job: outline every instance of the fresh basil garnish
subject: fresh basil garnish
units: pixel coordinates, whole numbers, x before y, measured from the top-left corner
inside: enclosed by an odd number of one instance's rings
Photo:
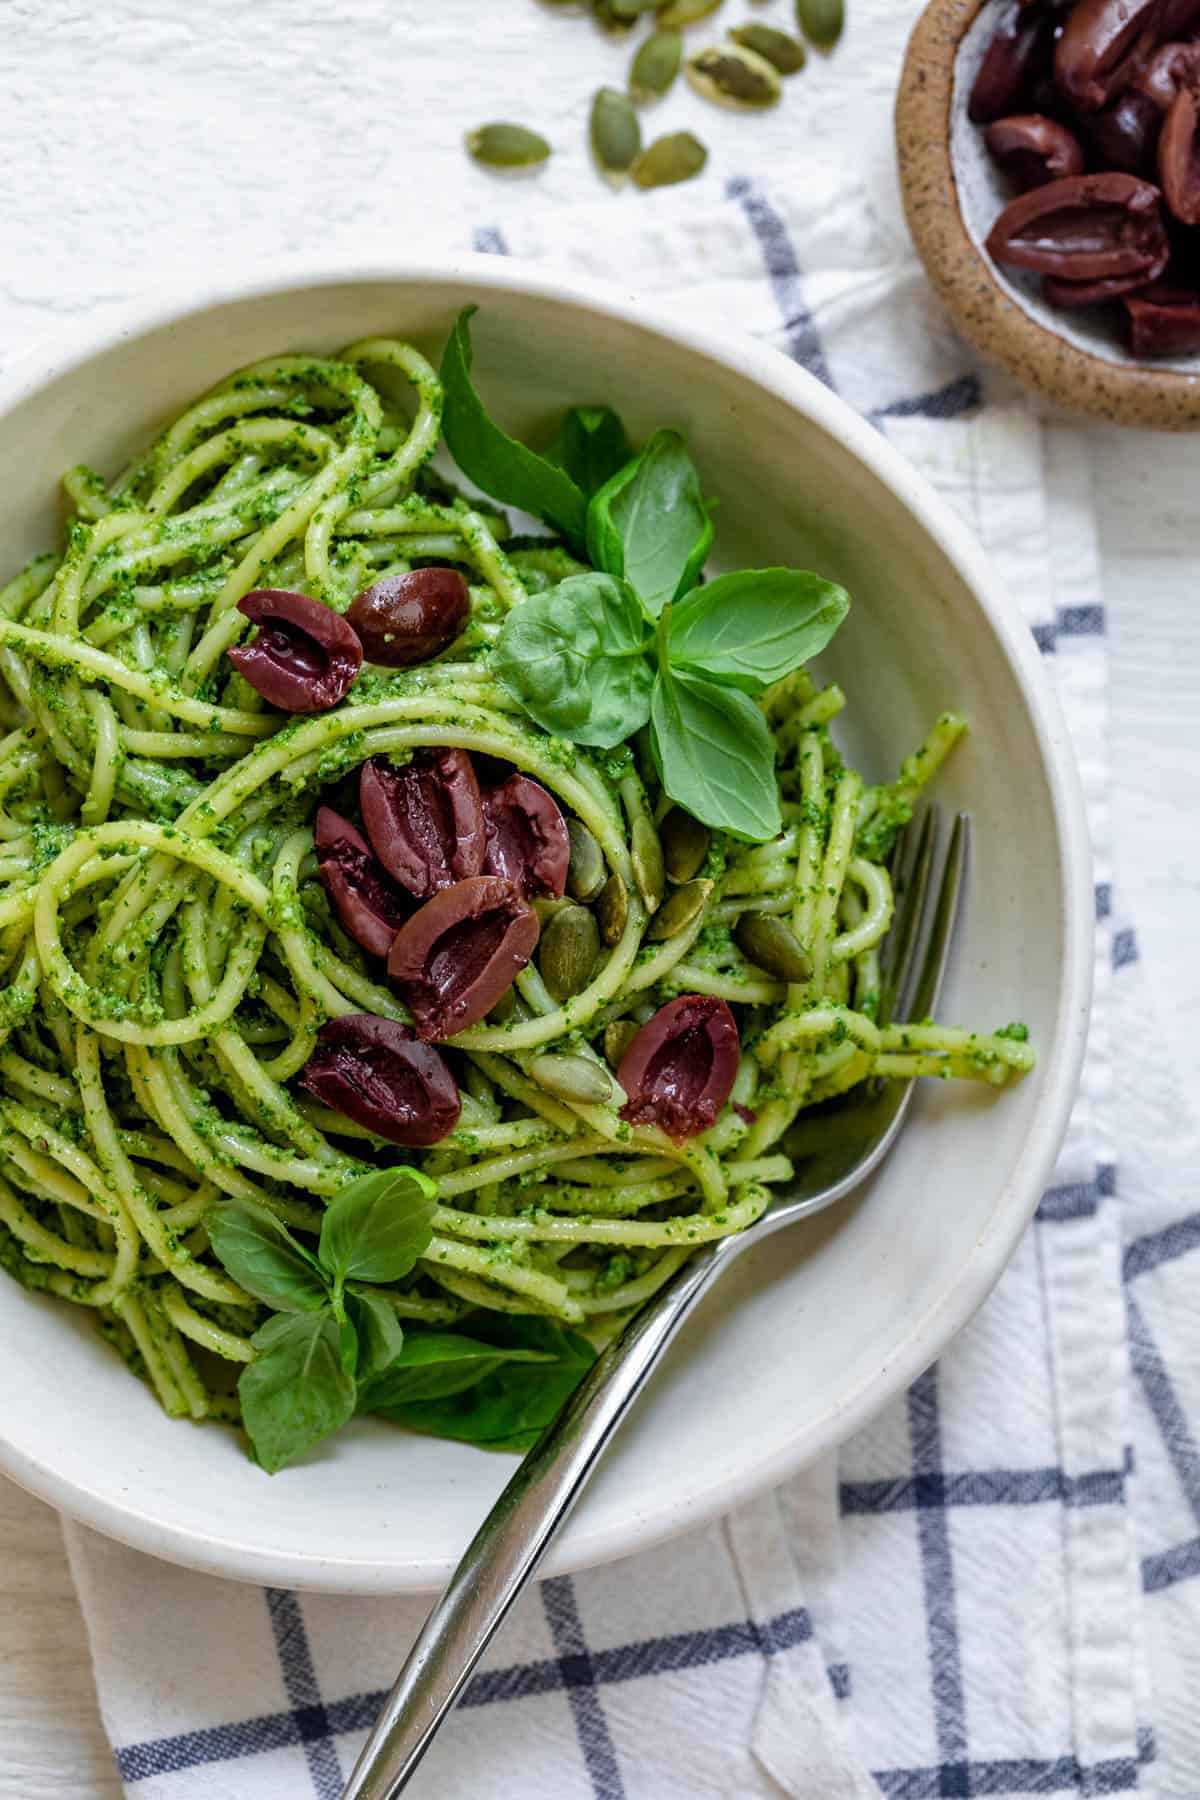
[[[256,1357],[242,1372],[239,1389],[243,1418],[258,1461],[268,1472],[274,1474],[345,1424],[355,1410],[356,1382],[343,1365],[338,1324],[330,1311],[302,1315],[273,1314],[252,1337]]]
[[[319,1262],[338,1286],[349,1280],[390,1283],[408,1274],[431,1241],[436,1185],[420,1171],[410,1168],[394,1168],[370,1173],[349,1183],[328,1206],[321,1224]]]
[[[205,1218],[211,1244],[222,1265],[250,1294],[275,1310],[251,1339],[256,1355],[241,1373],[238,1386],[245,1426],[260,1464],[274,1474],[352,1416],[360,1383],[371,1379],[403,1354],[404,1334],[388,1296],[362,1283],[397,1281],[410,1272],[431,1241],[436,1185],[419,1170],[398,1167],[366,1173],[347,1184],[325,1212],[316,1258],[263,1205],[243,1200],[220,1201]]]
[[[632,449],[622,420],[612,408],[605,406],[573,406],[567,409],[555,440],[546,450],[546,458],[565,470],[589,499],[620,469],[632,458]]]
[[[554,1352],[513,1346],[503,1347],[460,1333],[423,1331],[406,1335],[401,1351],[374,1380],[360,1390],[359,1406],[362,1411],[379,1411],[418,1401],[445,1398],[467,1390],[508,1362],[546,1363],[554,1360]]]
[[[645,655],[653,636],[637,597],[627,585],[602,572],[573,576],[514,607],[507,616],[493,652],[492,670],[544,730],[596,748],[612,748],[640,728],[649,717],[653,670]]]
[[[850,601],[844,589],[812,573],[782,567],[725,574],[694,590],[673,606],[666,640],[671,669],[698,675],[756,696],[824,649],[846,616]]]
[[[652,748],[663,784],[670,797],[703,823],[743,840],[761,843],[781,831],[781,817],[772,738],[761,709],[740,690],[661,666],[652,697]]]
[[[361,1385],[394,1363],[403,1353],[406,1339],[394,1307],[387,1295],[356,1284],[347,1289],[345,1303],[348,1320],[355,1333],[357,1349],[356,1376]]]
[[[636,458],[617,471],[593,497],[587,509],[587,549],[595,566],[630,583],[649,615],[656,620],[666,604],[689,589],[697,579],[711,547],[714,528],[701,492],[698,475],[679,432],[661,429],[653,434]]]
[[[503,431],[489,416],[471,380],[472,356],[469,321],[477,308],[467,307],[459,314],[444,350],[440,372],[444,391],[443,434],[458,467],[481,489],[494,498],[553,523],[577,543],[584,539],[587,504],[585,493],[562,467],[533,451]]]
[[[422,1400],[385,1399],[370,1410],[416,1430],[493,1449],[523,1452],[531,1447],[595,1360],[595,1351],[584,1337],[545,1318],[485,1314],[473,1328],[493,1346],[493,1355],[503,1357],[502,1363],[465,1389]],[[537,1362],[514,1357],[512,1352],[538,1352]]]
[[[327,1283],[314,1257],[299,1244],[288,1230],[264,1205],[244,1199],[227,1199],[212,1207],[204,1220],[214,1252],[231,1277],[253,1297],[278,1312],[298,1314],[318,1312],[328,1303]]]

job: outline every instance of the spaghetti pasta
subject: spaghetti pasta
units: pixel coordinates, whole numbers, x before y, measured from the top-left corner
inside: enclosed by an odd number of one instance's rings
[[[187,410],[112,482],[81,468],[65,478],[70,513],[62,554],[38,557],[0,592],[0,1261],[25,1284],[90,1308],[172,1416],[226,1418],[264,1310],[213,1257],[205,1220],[230,1199],[258,1202],[301,1236],[318,1230],[325,1204],[356,1176],[389,1163],[418,1165],[438,1186],[432,1238],[410,1275],[379,1292],[409,1331],[446,1331],[487,1314],[548,1316],[602,1336],[669,1278],[691,1246],[746,1228],[793,1169],[779,1143],[802,1109],[873,1077],[935,1073],[1005,1083],[1033,1063],[1020,1031],[983,1037],[934,1025],[880,1024],[878,950],[892,919],[887,843],[964,725],[946,714],[891,787],[870,788],[843,766],[828,730],[845,697],[794,672],[759,703],[775,740],[784,830],[762,846],[711,833],[696,915],[664,942],[647,939],[651,902],[634,845],[671,807],[643,742],[593,751],[541,730],[491,669],[491,649],[508,612],[585,566],[565,541],[521,538],[490,504],[462,498],[431,466],[441,429],[442,383],[411,345],[375,338],[330,357],[277,356],[234,374]],[[456,1125],[431,1146],[402,1149],[297,1085],[329,1020],[360,1015],[403,1023],[411,1014],[381,965],[349,936],[319,877],[313,835],[316,810],[367,762],[445,751],[530,777],[594,840],[625,912],[578,989],[560,1000],[531,961],[502,1008],[454,1033],[447,1048],[462,1106]],[[366,666],[342,703],[311,717],[273,711],[225,657],[247,630],[238,603],[253,589],[300,591],[344,614],[361,587],[437,563],[462,572],[470,618],[447,650],[409,670]],[[534,1078],[545,1052],[607,1069],[606,1045],[683,995],[733,1007],[742,1039],[732,1093],[708,1128],[682,1136],[628,1112],[619,1088],[601,1104]],[[732,934],[746,913],[781,921],[807,953],[812,975],[800,983],[751,962]],[[565,900],[536,900],[543,926]]]

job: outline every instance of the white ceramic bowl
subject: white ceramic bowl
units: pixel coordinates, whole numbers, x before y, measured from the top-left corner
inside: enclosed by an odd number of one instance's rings
[[[1089,1002],[1091,866],[1072,750],[1029,637],[964,528],[884,440],[818,383],[774,352],[672,323],[634,298],[488,257],[446,265],[293,271],[189,301],[157,301],[117,328],[74,336],[26,362],[0,391],[0,566],[9,569],[56,538],[59,473],[80,459],[111,471],[192,396],[234,367],[279,349],[329,350],[365,334],[396,333],[437,351],[458,308],[477,299],[476,374],[497,415],[518,431],[540,424],[570,400],[615,402],[637,435],[668,421],[686,430],[708,492],[720,495],[719,551],[729,564],[813,566],[849,587],[855,606],[826,663],[851,695],[842,741],[871,776],[889,774],[943,706],[961,707],[974,727],[939,784],[945,802],[973,810],[978,844],[966,931],[943,1014],[989,1027],[1025,1017],[1041,1057],[1036,1073],[1010,1093],[931,1083],[884,1171],[855,1199],[743,1260],[691,1325],[621,1435],[549,1560],[560,1571],[612,1559],[696,1525],[785,1476],[850,1433],[929,1364],[978,1307],[1009,1256],[1049,1173],[1075,1088]],[[362,1421],[301,1467],[270,1480],[248,1461],[232,1432],[169,1422],[74,1308],[30,1295],[0,1279],[0,1468],[27,1488],[100,1530],[151,1553],[225,1576],[310,1588],[380,1594],[432,1586],[444,1578],[513,1467],[512,1459]]]

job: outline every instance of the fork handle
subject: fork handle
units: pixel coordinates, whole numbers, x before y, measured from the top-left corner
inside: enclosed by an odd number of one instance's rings
[[[343,1800],[390,1800],[403,1790],[486,1647],[538,1567],[553,1538],[578,1499],[599,1458],[665,1350],[715,1276],[721,1261],[719,1242],[699,1248],[605,1350],[523,1460],[475,1536],[417,1638],[344,1789]]]

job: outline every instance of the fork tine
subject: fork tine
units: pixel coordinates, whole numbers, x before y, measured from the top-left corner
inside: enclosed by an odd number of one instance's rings
[[[909,988],[926,905],[926,896],[940,832],[940,812],[936,806],[930,806],[922,818],[912,855],[912,870],[906,876],[902,866],[907,862],[911,827],[898,842],[892,869],[898,896],[897,914],[883,946],[879,1020],[886,1024],[894,1017]]]
[[[972,821],[967,813],[961,811],[956,817],[947,852],[925,954],[909,1007],[902,1016],[907,1018],[921,1019],[932,1013],[938,1002],[961,909],[965,887],[965,875],[969,859]]]

